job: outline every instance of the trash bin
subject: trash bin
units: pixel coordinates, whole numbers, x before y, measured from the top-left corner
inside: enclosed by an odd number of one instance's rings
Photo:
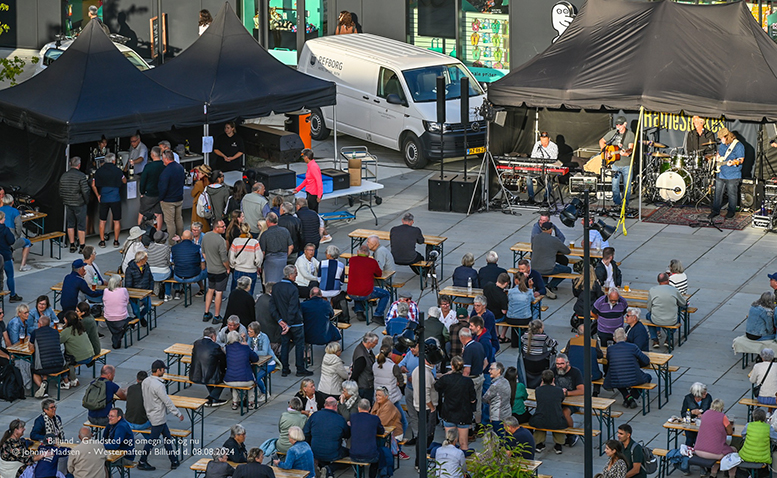
[[[286,131],[296,133],[301,139],[306,148],[312,148],[312,142],[310,126],[310,110],[303,110],[284,114],[287,118],[284,123]]]

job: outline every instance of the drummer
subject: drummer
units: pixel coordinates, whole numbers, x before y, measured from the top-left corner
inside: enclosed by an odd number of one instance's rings
[[[686,137],[685,148],[686,153],[690,154],[694,154],[698,152],[703,155],[714,154],[715,152],[716,141],[714,133],[704,127],[705,122],[700,116],[693,116],[692,119],[693,128],[688,133]]]

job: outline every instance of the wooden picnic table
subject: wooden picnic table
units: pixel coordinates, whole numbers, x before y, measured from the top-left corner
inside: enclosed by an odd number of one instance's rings
[[[600,430],[606,431],[608,440],[612,439],[616,436],[615,425],[615,417],[612,416],[612,406],[617,400],[600,397],[592,397],[592,407],[599,422]],[[565,397],[562,403],[567,406],[579,408],[584,408],[584,396],[569,396]],[[528,396],[527,400],[536,401],[535,389],[527,389]],[[603,439],[600,433],[599,439],[600,456],[603,452]]]
[[[517,267],[517,262],[528,254],[532,252],[531,243],[529,242],[516,242],[510,249],[513,253],[513,268]],[[578,257],[584,257],[584,249],[581,247],[570,247],[570,253],[567,255]],[[602,250],[596,249],[591,249],[589,255],[591,259],[602,259]]]
[[[193,451],[195,440],[198,444],[198,447],[201,448],[204,441],[204,407],[207,402],[207,399],[192,397],[188,397],[176,395],[168,395],[175,407],[186,412],[190,421],[191,430],[190,447],[190,451]],[[200,425],[200,433],[199,440],[196,439],[196,426],[198,422]]]
[[[271,465],[276,478],[306,478],[309,474],[309,472],[302,470],[285,470]],[[194,470],[195,478],[199,477],[205,473],[207,468],[207,464],[211,461],[211,458],[200,458],[197,462],[191,465],[189,469]],[[235,468],[242,464],[228,461],[231,466]]]
[[[668,354],[652,352],[644,352],[650,360],[649,366],[642,368],[650,368],[656,373],[658,381],[658,406],[660,410],[667,402],[672,391],[671,369],[670,371],[669,361],[673,358],[673,354]],[[601,347],[605,357],[597,361],[601,364],[607,364],[606,354],[607,347]],[[662,387],[663,389],[663,395],[665,399],[662,404]]]
[[[176,343],[163,350],[167,357],[167,370],[169,371],[172,365],[177,364],[177,375],[182,375],[181,370],[182,360],[185,356],[191,358],[193,351],[193,344],[188,344]],[[267,369],[267,365],[272,359],[272,355],[263,355],[259,357],[259,361],[251,365],[256,368],[264,367],[268,373],[266,373],[264,379],[263,379],[267,392],[266,396],[271,394],[271,375]],[[180,382],[178,391],[180,391]]]
[[[152,295],[154,291],[150,290],[133,288],[127,288],[129,295],[131,300],[141,300]],[[49,288],[54,292],[54,296],[53,307],[56,308],[60,298],[62,290],[62,281]],[[105,285],[97,285],[95,289],[103,290],[108,287]]]
[[[382,241],[390,241],[390,232],[386,231],[363,229],[357,229],[348,234],[351,241],[351,253],[369,237],[373,235],[377,236]],[[438,261],[440,265],[440,276],[443,277],[444,242],[447,240],[447,237],[423,234],[425,245],[432,246],[439,248],[440,254]]]
[[[684,340],[687,340],[690,332],[690,312],[696,310],[696,309],[688,307],[689,302],[693,294],[687,294],[681,294],[686,300],[686,307],[678,307],[678,312],[681,319],[682,326],[680,332],[680,337],[678,337],[678,346],[682,344]],[[635,304],[629,303],[630,306],[635,306],[641,308],[645,306],[642,302],[647,302],[649,295],[649,290],[629,288],[631,289],[627,291],[620,289],[619,290],[620,295],[628,301],[635,301],[639,302]]]
[[[698,433],[699,427],[695,422],[687,423],[683,422],[679,423],[675,423],[668,421],[662,426],[667,430],[667,449],[673,449],[670,446],[670,441],[674,441],[674,448],[678,448],[678,438],[682,433],[687,431]],[[735,423],[733,433],[731,436],[736,437],[741,437],[745,424],[739,424]]]

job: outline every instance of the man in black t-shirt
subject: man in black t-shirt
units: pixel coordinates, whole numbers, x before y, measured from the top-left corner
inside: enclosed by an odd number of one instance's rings
[[[241,171],[243,166],[245,149],[243,140],[240,136],[236,134],[236,127],[235,122],[231,121],[226,123],[224,129],[225,133],[216,138],[213,151],[216,157],[213,167],[223,172],[232,171]]]
[[[410,265],[417,262],[423,261],[424,257],[419,253],[415,249],[416,244],[424,244],[424,238],[421,229],[414,226],[414,217],[411,213],[407,213],[403,216],[401,225],[393,227],[390,231],[390,241],[391,251],[395,264],[400,265]],[[420,269],[416,267],[411,267],[416,274],[420,274]]]
[[[584,392],[584,385],[582,373],[578,368],[571,366],[567,355],[563,353],[559,353],[556,357],[554,366],[550,369],[554,374],[556,387],[557,386],[563,389],[565,397],[572,396],[582,396]],[[572,416],[578,409],[578,407],[563,406],[562,410],[569,427],[575,427]],[[576,435],[567,435],[566,440],[566,445],[573,446],[577,443],[579,437]]]
[[[510,282],[510,276],[506,273],[500,273],[497,278],[496,283],[490,282],[484,285],[483,290],[483,294],[487,300],[487,309],[493,313],[497,326],[504,318],[509,304],[506,291]],[[508,343],[510,340],[506,338],[507,327],[498,327],[499,333],[499,343]]]

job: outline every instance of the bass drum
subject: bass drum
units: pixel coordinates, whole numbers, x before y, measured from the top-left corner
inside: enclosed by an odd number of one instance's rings
[[[674,169],[661,173],[656,180],[656,188],[659,196],[665,200],[673,202],[679,201],[685,197],[692,182],[692,175],[683,169]]]

